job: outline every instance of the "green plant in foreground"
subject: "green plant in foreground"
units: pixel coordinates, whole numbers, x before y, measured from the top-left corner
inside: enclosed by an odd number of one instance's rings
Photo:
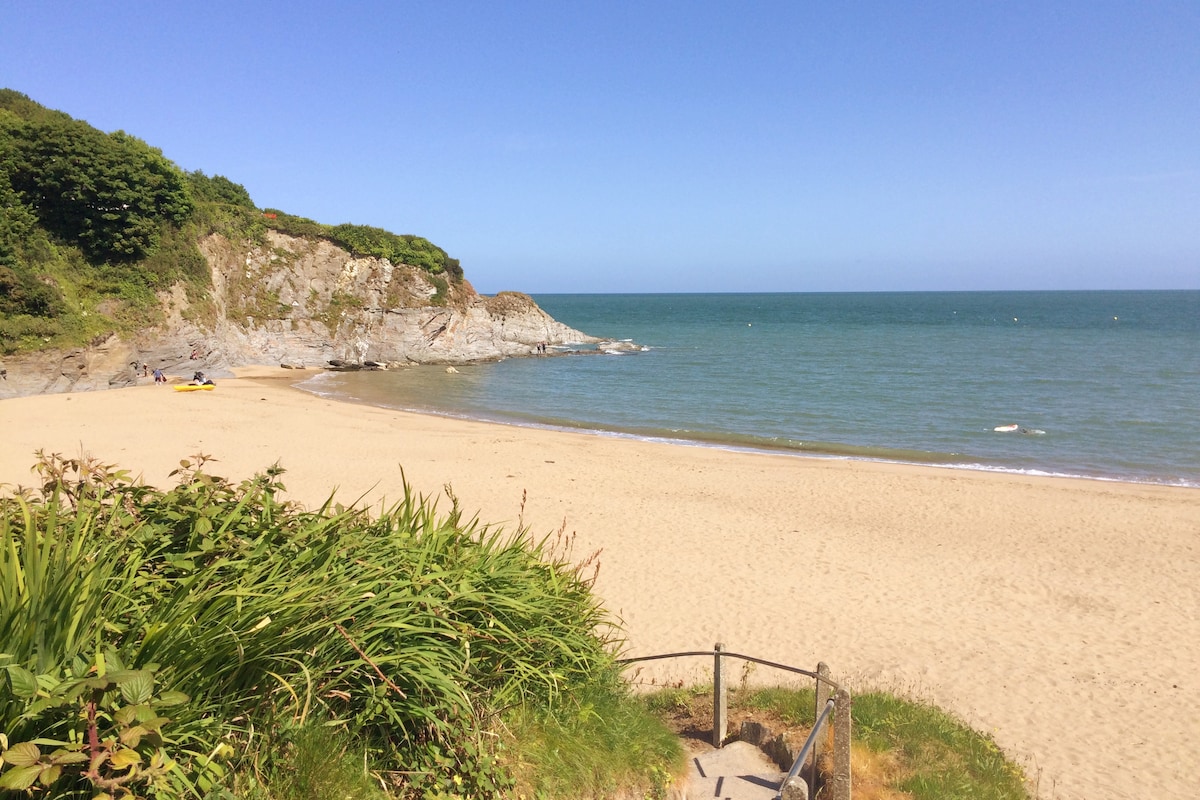
[[[275,800],[383,800],[386,796],[377,780],[367,769],[366,754],[344,730],[310,721],[302,726],[284,728],[277,738],[277,753],[267,768],[254,773],[261,777],[249,785],[235,787],[237,796],[251,798],[258,796]]]
[[[68,797],[89,780],[72,765],[79,751],[100,758],[89,785],[115,795],[271,797],[285,791],[287,769],[303,749],[314,773],[330,776],[352,759],[384,791],[397,796],[498,797],[507,794],[530,739],[503,737],[505,711],[519,707],[544,718],[594,685],[599,710],[620,685],[597,680],[613,671],[613,624],[592,593],[584,568],[569,558],[569,536],[533,539],[523,528],[511,534],[464,519],[452,494],[449,512],[404,486],[403,499],[374,513],[329,502],[312,511],[282,500],[279,467],[237,484],[207,472],[208,457],[181,461],[176,488],[164,491],[131,482],[127,473],[93,460],[43,455],[37,467],[41,485],[0,497],[0,723],[13,758],[5,758],[12,785],[42,786],[48,797]],[[176,695],[155,693],[149,680],[187,695],[189,702],[171,707],[169,727],[157,710]],[[334,744],[305,744],[295,733],[315,725],[327,730]],[[96,748],[81,725],[90,702],[95,710]]]
[[[653,714],[644,699],[632,696],[614,671],[548,707],[517,707],[505,714],[509,741],[521,744],[519,755],[514,756],[517,785],[522,794],[533,797],[604,798],[632,790],[651,798],[663,797],[684,770],[684,754],[679,739]]]
[[[11,693],[26,704],[22,719],[36,721],[41,717],[60,717],[47,727],[62,739],[39,737],[30,741],[9,742],[6,734],[0,734],[0,760],[9,767],[0,777],[0,789],[26,790],[37,784],[46,789],[63,780],[68,784],[86,781],[94,789],[94,800],[108,800],[115,796],[134,798],[138,784],[151,785],[175,766],[165,749],[162,728],[171,721],[159,713],[161,709],[186,703],[189,697],[178,692],[155,693],[153,669],[125,670],[116,654],[110,651],[107,657],[98,654],[95,664],[87,668],[79,661],[62,681],[51,674],[36,675],[15,664],[3,665]],[[72,712],[66,719],[48,712],[65,707]],[[44,754],[42,747],[55,748]]]

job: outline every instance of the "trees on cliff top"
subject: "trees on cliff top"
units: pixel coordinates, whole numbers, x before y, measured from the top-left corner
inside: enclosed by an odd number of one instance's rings
[[[106,134],[81,121],[64,116],[29,113],[29,102],[7,90],[0,92],[0,166],[12,191],[16,192],[44,228],[59,239],[76,243],[92,263],[137,261],[155,251],[164,223],[179,225],[188,218],[193,206],[183,173],[154,148],[122,131]],[[13,111],[26,110],[27,118]]]
[[[46,108],[19,92],[0,88],[0,352],[58,344],[78,344],[115,329],[99,309],[104,298],[116,299],[134,313],[125,316],[144,320],[143,311],[153,312],[154,292],[182,279],[207,291],[208,273],[195,242],[211,231],[261,243],[268,227],[302,237],[326,239],[358,256],[375,256],[415,266],[458,282],[463,277],[460,263],[426,239],[356,224],[326,225],[271,209],[263,214],[244,187],[222,176],[182,171],[157,149],[122,131],[105,133],[62,112]]]

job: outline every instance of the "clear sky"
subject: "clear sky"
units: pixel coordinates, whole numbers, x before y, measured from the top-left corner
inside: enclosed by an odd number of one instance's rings
[[[0,84],[107,131],[122,129],[159,148],[177,165],[242,182],[256,203],[329,223],[354,222],[427,237],[458,259],[479,291],[580,292],[1200,288],[1200,2],[961,2],[383,2],[235,2],[3,0],[0,4]]]

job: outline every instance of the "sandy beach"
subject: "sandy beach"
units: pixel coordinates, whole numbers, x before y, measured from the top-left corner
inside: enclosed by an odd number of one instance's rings
[[[626,626],[628,656],[710,647],[719,640],[732,650],[810,668],[822,660],[853,687],[894,688],[936,702],[992,736],[1029,771],[1043,798],[1193,798],[1200,781],[1200,490],[734,452],[424,416],[320,399],[290,387],[305,373],[245,369],[210,392],[181,393],[160,386],[0,400],[0,484],[31,484],[35,449],[97,456],[163,487],[180,460],[202,451],[216,459],[209,472],[242,479],[279,461],[290,497],[316,505],[336,489],[339,500],[375,503],[400,497],[402,474],[423,494],[438,495],[449,484],[465,510],[509,529],[522,519],[536,533],[550,533],[563,525],[577,534],[576,557],[601,549],[598,591]],[[703,662],[662,662],[639,679],[705,678]]]

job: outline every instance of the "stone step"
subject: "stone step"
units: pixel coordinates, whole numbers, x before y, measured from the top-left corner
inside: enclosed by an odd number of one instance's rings
[[[779,796],[778,787],[785,774],[756,746],[745,742],[735,741],[720,749],[692,755],[681,796],[687,800],[773,800]]]

